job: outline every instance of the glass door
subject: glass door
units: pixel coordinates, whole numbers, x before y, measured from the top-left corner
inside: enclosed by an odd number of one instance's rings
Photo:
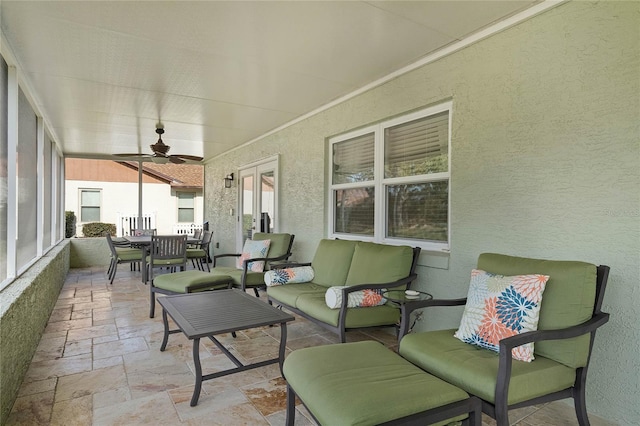
[[[240,169],[239,174],[239,198],[237,240],[238,246],[241,250],[245,240],[252,238],[253,232],[262,232],[271,233],[277,231],[277,181],[278,159],[276,158]]]

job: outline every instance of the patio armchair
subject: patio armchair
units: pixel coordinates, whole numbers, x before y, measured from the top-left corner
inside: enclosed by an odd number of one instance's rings
[[[110,263],[107,271],[107,275],[112,285],[117,271],[117,265],[123,263],[128,263],[132,265],[139,264],[142,262],[143,251],[140,249],[128,247],[116,247],[112,239],[111,235],[107,232],[106,237],[111,256]]]
[[[287,260],[292,255],[291,251],[295,235],[286,233],[254,233],[252,240],[246,240],[249,242],[265,242],[269,239],[268,252],[264,255],[256,256],[252,256],[249,251],[245,251],[249,243],[245,243],[245,248],[242,253],[226,254],[215,255],[213,258],[213,266],[210,274],[229,276],[233,279],[234,286],[240,288],[244,291],[249,288],[253,289],[256,297],[259,297],[258,289],[264,289],[266,286],[264,279],[264,272],[270,268],[270,263]],[[234,267],[218,266],[216,261],[226,257],[233,257],[239,259],[239,263]],[[263,269],[253,266],[260,264],[261,261],[263,265]]]
[[[609,314],[601,311],[609,271],[609,267],[574,261],[556,261],[532,259],[487,253],[480,255],[467,298],[451,300],[430,300],[408,303],[403,311],[403,323],[407,324],[412,310],[436,306],[466,306],[459,329],[432,331],[406,334],[400,342],[398,354],[425,371],[482,399],[483,412],[496,419],[498,425],[509,425],[508,410],[573,397],[579,425],[588,425],[585,395],[586,379],[596,330],[609,321]],[[534,304],[539,306],[539,320],[535,329],[510,336],[503,324],[525,324],[525,318]],[[548,277],[540,299],[536,301],[536,282],[518,278],[538,274]],[[493,309],[491,298],[482,295],[482,291],[501,292]],[[491,332],[502,333],[492,350],[486,349],[492,340]],[[530,363],[518,359],[528,354],[535,355]],[[484,279],[489,285],[475,285]],[[484,313],[478,310],[483,302],[485,307]],[[536,343],[532,348],[521,345]],[[516,301],[512,305],[500,301]],[[478,327],[474,331],[474,320]]]
[[[192,264],[194,268],[196,267],[200,270],[204,271],[204,267],[206,264],[207,271],[211,272],[208,260],[210,258],[209,253],[210,249],[210,245],[212,238],[212,232],[208,231],[204,231],[200,244],[197,245],[197,247],[191,247],[187,248],[187,259],[191,260]]]

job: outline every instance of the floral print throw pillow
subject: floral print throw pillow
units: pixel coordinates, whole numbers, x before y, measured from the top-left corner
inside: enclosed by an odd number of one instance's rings
[[[549,276],[536,274],[528,275],[510,276],[496,275],[481,270],[473,269],[471,276],[471,280],[466,303],[460,326],[454,336],[464,342],[475,345],[498,352],[501,339],[522,333],[537,330],[541,302],[543,293]],[[530,362],[534,359],[534,343],[529,343],[512,349],[512,355],[514,359]]]
[[[245,260],[255,258],[266,258],[270,245],[271,240],[251,240],[247,239],[245,242],[242,253],[236,260],[236,267],[239,269],[243,269],[243,264]],[[247,270],[253,272],[264,272],[265,261],[254,261],[248,263]]]

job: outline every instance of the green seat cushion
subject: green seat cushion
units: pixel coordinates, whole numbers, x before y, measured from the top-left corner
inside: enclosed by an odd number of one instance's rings
[[[279,257],[285,255],[288,251],[290,243],[292,237],[291,234],[285,233],[254,233],[251,239],[258,241],[266,240],[270,240],[269,248],[268,252],[267,257],[272,258]]]
[[[327,290],[327,287],[312,283],[300,283],[298,284],[289,284],[277,286],[267,287],[267,295],[291,307],[297,307],[297,300],[301,295],[310,294],[315,294],[323,296]]]
[[[462,342],[453,336],[455,330],[441,330],[437,331],[407,334],[400,342],[399,353],[407,360],[428,372],[484,400],[495,403],[495,389],[497,378],[499,357],[498,353]],[[508,404],[513,404],[565,389],[573,386],[576,373],[574,369],[555,361],[538,355],[533,362],[513,361],[508,397]]]
[[[400,310],[396,307],[385,305],[380,306],[357,308],[348,308],[346,318],[346,328],[374,327],[375,326],[394,325],[400,320]],[[325,302],[325,292],[320,293],[300,294],[296,301],[296,307],[308,315],[323,322],[334,326],[338,326],[339,309],[330,309]]]
[[[546,285],[541,303],[538,330],[560,329],[580,324],[588,320],[592,317],[595,300],[597,269],[595,265],[583,262],[573,261],[557,261],[533,259],[509,256],[499,254],[485,253],[479,256],[477,268],[491,273],[505,275],[542,274],[550,277]],[[535,356],[544,356],[574,368],[585,366],[588,358],[590,341],[589,334],[577,338],[561,340],[539,342],[535,343]]]
[[[467,399],[468,395],[463,391],[419,369],[379,343],[371,341],[319,346],[297,350],[288,355],[284,363],[283,370],[286,380],[321,424],[334,426],[347,425],[374,425],[422,412],[451,403]]]
[[[355,248],[345,285],[352,285],[370,283],[380,283],[393,282],[407,277],[410,273],[413,260],[413,249],[408,246],[395,246],[366,242],[358,242]]]
[[[242,277],[243,271],[239,269],[232,267],[217,267],[211,269],[211,274],[218,275],[222,275],[229,276],[232,278],[234,285],[238,286],[242,286]],[[247,272],[246,283],[244,284],[248,287],[264,286],[264,272]]]
[[[185,259],[181,258],[173,258],[169,259],[154,259],[153,266],[155,267],[166,266],[170,266],[181,265],[185,263]],[[149,256],[147,259],[147,263],[151,264],[151,260]]]
[[[199,284],[209,284],[211,286],[197,291],[216,289],[228,288],[228,283],[232,280],[231,277],[222,275],[214,275],[207,272],[195,270],[191,270],[161,275],[154,278],[153,283],[154,287],[177,293],[186,293],[188,287]]]
[[[116,253],[120,261],[134,261],[132,260],[141,261],[142,259],[142,252],[140,249],[126,248],[116,248]]]
[[[312,261],[312,266],[315,274],[314,283],[325,287],[345,285],[354,252],[358,242],[346,240],[336,240],[322,239],[319,244]]]
[[[206,256],[207,255],[206,251],[202,249],[193,248],[191,249],[187,249],[186,254],[187,254],[187,258],[201,258]]]

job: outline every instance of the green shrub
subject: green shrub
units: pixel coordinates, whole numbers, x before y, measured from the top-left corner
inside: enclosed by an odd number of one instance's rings
[[[100,222],[91,222],[83,225],[82,229],[84,237],[104,237],[108,233],[115,237],[116,232],[116,228],[115,224],[104,223]]]
[[[66,238],[70,238],[74,236],[76,232],[76,217],[74,212],[72,211],[65,211],[65,236]]]

